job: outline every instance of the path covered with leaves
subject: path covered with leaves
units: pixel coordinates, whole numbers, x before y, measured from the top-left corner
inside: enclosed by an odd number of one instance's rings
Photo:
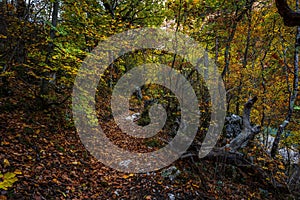
[[[0,179],[0,199],[130,199],[249,199],[275,199],[281,195],[269,190],[265,184],[257,181],[255,175],[246,173],[235,167],[210,161],[200,160],[194,157],[188,157],[177,161],[164,169],[146,174],[131,174],[119,172],[104,165],[91,156],[82,143],[73,125],[70,107],[70,101],[59,106],[52,106],[46,109],[37,109],[34,101],[22,100],[16,97],[22,94],[16,94],[1,99],[0,130],[0,171],[4,175],[8,173],[12,175],[6,181]],[[106,124],[107,128],[103,124],[104,130],[109,130],[109,137],[117,143],[122,134],[110,119]],[[171,167],[176,168],[176,176],[165,175],[166,169]],[[126,143],[131,144],[132,140]]]

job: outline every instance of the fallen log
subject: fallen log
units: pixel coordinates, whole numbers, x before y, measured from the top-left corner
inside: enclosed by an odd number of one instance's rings
[[[253,140],[255,136],[260,132],[260,126],[252,126],[250,120],[250,116],[251,110],[254,104],[257,100],[257,97],[253,97],[248,100],[244,105],[243,118],[243,128],[240,134],[233,138],[230,143],[222,147],[216,147],[205,157],[203,159],[232,165],[237,167],[248,173],[255,174],[256,178],[260,180],[260,182],[266,184],[268,187],[281,193],[290,194],[287,184],[283,184],[276,181],[274,177],[270,174],[269,174],[259,166],[253,163],[253,161],[245,156],[244,154],[239,152],[240,149],[244,148],[248,145],[249,141]],[[265,181],[269,179],[271,181]]]

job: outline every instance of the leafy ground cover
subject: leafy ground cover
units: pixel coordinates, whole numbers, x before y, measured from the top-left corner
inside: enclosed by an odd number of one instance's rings
[[[6,179],[2,177],[1,199],[124,199],[170,199],[174,198],[179,199],[275,199],[285,196],[277,191],[272,191],[267,184],[258,181],[256,175],[247,172],[233,166],[211,161],[200,160],[195,157],[189,157],[178,160],[172,164],[181,173],[173,179],[163,175],[165,169],[145,174],[133,174],[121,173],[104,165],[91,156],[81,142],[72,123],[71,112],[69,107],[70,101],[65,104],[41,110],[36,108],[34,101],[18,98],[24,96],[23,92],[15,90],[10,97],[1,98],[0,131],[0,153],[0,170],[4,176],[11,176]],[[120,135],[120,131],[107,123],[110,128],[109,136],[117,142]],[[10,178],[10,183],[6,182]]]

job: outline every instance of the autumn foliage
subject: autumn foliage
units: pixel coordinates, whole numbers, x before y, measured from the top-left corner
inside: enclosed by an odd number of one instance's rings
[[[124,1],[114,0],[92,0],[10,1],[0,1],[0,167],[0,199],[172,199],[172,194],[178,199],[278,199],[297,198],[299,179],[292,179],[299,164],[300,138],[300,101],[297,82],[299,59],[299,28],[286,27],[278,12],[274,0],[261,1],[167,0]],[[137,152],[154,151],[166,145],[175,136],[180,115],[178,101],[170,90],[159,85],[151,84],[141,87],[141,98],[133,94],[130,102],[131,114],[140,113],[142,117],[135,121],[140,125],[147,125],[149,121],[147,102],[158,102],[168,109],[168,120],[164,128],[154,137],[146,139],[134,139],[121,132],[113,118],[110,106],[112,91],[118,80],[128,71],[138,65],[145,63],[161,63],[171,67],[183,75],[190,81],[197,96],[201,113],[201,123],[195,140],[183,157],[172,164],[176,169],[174,179],[165,175],[165,169],[145,174],[125,174],[109,168],[98,161],[86,150],[77,133],[72,118],[72,88],[78,71],[85,59],[100,42],[117,33],[141,27],[162,27],[166,30],[172,30],[187,34],[205,47],[208,57],[214,61],[225,84],[228,115],[243,115],[244,105],[250,98],[258,98],[251,111],[251,125],[260,125],[260,132],[244,147],[235,152],[248,162],[248,166],[226,161],[226,157],[207,159],[199,159],[197,153],[209,126],[211,109],[210,94],[203,78],[186,59],[161,50],[145,49],[123,55],[112,62],[99,82],[95,98],[97,115],[100,124],[110,140],[120,147]],[[275,156],[270,156],[270,138],[274,138],[280,127],[288,118],[289,122],[283,129]],[[230,139],[223,135],[219,138],[218,149],[230,143]],[[297,161],[293,161],[290,151],[299,156]],[[288,152],[288,156],[283,157],[280,150]],[[289,186],[295,180],[296,184]]]

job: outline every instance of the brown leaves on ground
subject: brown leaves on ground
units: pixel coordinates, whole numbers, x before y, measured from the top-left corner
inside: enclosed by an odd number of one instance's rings
[[[79,137],[71,123],[65,116],[71,112],[67,105],[62,105],[54,109],[30,111],[27,106],[10,98],[2,98],[1,105],[3,111],[0,115],[0,173],[16,172],[17,181],[7,190],[0,190],[0,199],[33,199],[37,200],[44,199],[170,199],[172,195],[177,199],[248,199],[270,199],[275,198],[275,191],[271,191],[264,187],[263,183],[258,183],[248,174],[232,166],[187,158],[179,160],[172,164],[181,172],[173,181],[161,175],[162,170],[145,174],[135,174],[121,173],[102,164],[90,155],[81,142]],[[108,120],[107,124],[111,140],[117,143],[122,133],[114,123]],[[135,146],[132,141],[126,141],[131,149],[144,147],[145,152],[148,146],[144,143]],[[33,102],[24,102],[29,105]],[[130,140],[129,136],[124,140]]]

